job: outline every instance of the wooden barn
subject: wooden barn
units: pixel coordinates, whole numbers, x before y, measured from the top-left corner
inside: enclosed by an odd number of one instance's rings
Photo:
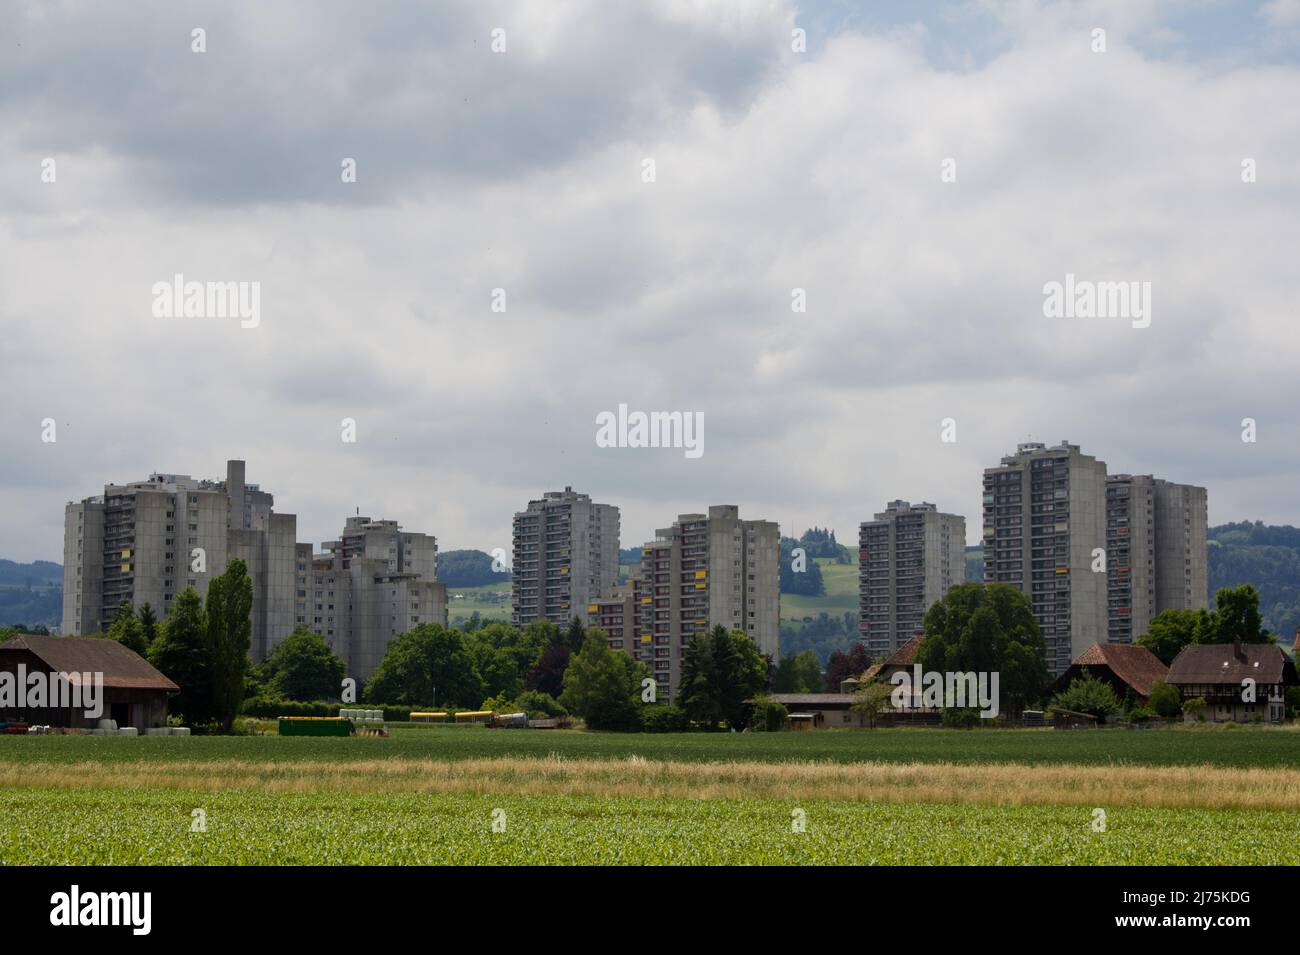
[[[1149,697],[1152,684],[1166,681],[1169,669],[1152,653],[1144,647],[1129,644],[1097,643],[1087,648],[1054,683],[1049,691],[1049,696],[1062,692],[1076,679],[1088,674],[1110,686],[1121,701],[1131,689],[1141,703],[1145,703]]]
[[[149,728],[166,726],[168,697],[179,691],[179,687],[131,649],[110,639],[48,636],[17,634],[0,646],[0,673],[9,674],[10,686],[23,674],[41,673],[47,682],[53,674],[66,674],[71,682],[93,681],[96,674],[102,675],[102,713],[89,718],[81,707],[18,706],[0,697],[0,721],[85,729],[96,728],[99,718],[114,719],[120,728],[135,727],[142,733]]]

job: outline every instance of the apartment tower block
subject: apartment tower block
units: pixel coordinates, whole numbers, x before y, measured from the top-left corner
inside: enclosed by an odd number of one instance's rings
[[[939,512],[936,505],[924,502],[915,505],[900,500],[889,503],[884,511],[874,515],[874,520],[860,524],[859,547],[859,627],[861,638],[872,657],[887,655],[922,632],[925,611],[965,578],[965,517]]]
[[[548,620],[558,626],[568,626],[574,617],[583,618],[589,603],[612,593],[619,580],[619,508],[591,501],[590,497],[566,487],[563,492],[546,492],[541,499],[530,501],[526,509],[513,515],[512,622],[518,628],[539,620]]]
[[[684,514],[669,528],[657,530],[657,539],[644,545],[640,575],[640,651],[650,650],[648,661],[658,686],[657,699],[672,702],[680,681],[682,658],[692,638],[718,625],[745,631],[761,652],[776,660],[779,655],[779,529],[777,523],[761,520],[742,520],[735,505],[710,506],[707,514]]]

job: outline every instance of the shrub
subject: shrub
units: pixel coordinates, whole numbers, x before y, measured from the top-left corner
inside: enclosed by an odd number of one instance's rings
[[[972,708],[942,708],[941,713],[941,722],[945,728],[970,729],[980,726],[981,720],[978,709]]]
[[[513,706],[516,710],[528,713],[529,717],[535,719],[560,718],[568,715],[567,709],[556,699],[547,693],[537,690],[526,690],[516,697]]]
[[[1203,722],[1206,718],[1205,713],[1206,703],[1203,698],[1195,697],[1185,701],[1182,706],[1182,711],[1185,718]]]
[[[1178,716],[1182,707],[1181,693],[1177,687],[1161,681],[1157,681],[1151,685],[1148,701],[1148,707],[1161,717],[1169,718]]]
[[[788,711],[785,705],[767,696],[758,696],[753,699],[750,726],[754,731],[778,731],[784,728],[788,715]]]
[[[330,717],[337,716],[341,708],[355,708],[382,709],[385,720],[395,722],[409,721],[412,708],[401,706],[385,706],[381,704],[345,704],[327,701],[305,702],[284,700],[272,697],[261,696],[245,700],[240,709],[240,715],[267,718],[274,718],[282,716],[307,716]],[[444,706],[438,710],[448,710]]]
[[[643,731],[650,733],[677,733],[688,732],[691,728],[689,719],[685,711],[678,707],[674,706],[652,704],[644,706],[641,711]]]
[[[1052,704],[1058,708],[1096,716],[1099,722],[1104,722],[1106,717],[1120,712],[1121,708],[1120,701],[1110,686],[1094,677],[1088,672],[1082,677],[1074,679],[1064,691],[1053,698]]]

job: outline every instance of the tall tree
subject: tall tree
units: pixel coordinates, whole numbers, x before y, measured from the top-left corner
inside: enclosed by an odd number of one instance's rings
[[[558,698],[563,689],[563,676],[571,661],[571,653],[565,644],[556,644],[545,649],[534,666],[525,675],[523,683],[525,689],[539,691]]]
[[[829,655],[824,681],[824,692],[839,693],[842,681],[852,678],[859,678],[871,665],[873,661],[863,642],[857,642],[846,651],[838,650]]]
[[[692,720],[713,724],[724,722],[733,729],[741,729],[747,724],[752,711],[751,700],[764,689],[767,681],[767,664],[755,645],[742,630],[729,630],[718,624],[708,634],[697,634],[688,646],[684,657],[676,702]]]
[[[159,633],[148,652],[149,662],[181,688],[171,703],[171,708],[192,724],[208,723],[213,717],[211,676],[206,647],[207,622],[202,600],[193,588],[187,588],[178,595],[161,625]]]
[[[820,664],[815,654],[808,649],[794,656],[783,657],[777,667],[773,683],[773,691],[779,693],[816,693],[821,691],[823,682]]]
[[[339,698],[345,673],[345,662],[335,654],[320,635],[300,625],[277,646],[265,663],[256,668],[258,676],[269,690],[284,699],[303,701],[329,700]]]
[[[925,671],[999,673],[1000,710],[1018,714],[1027,703],[1038,699],[1048,679],[1045,657],[1045,644],[1033,615],[1029,599],[1017,589],[1005,584],[964,583],[953,588],[928,610],[924,618],[924,636],[915,658]]]
[[[229,562],[225,570],[210,581],[205,608],[207,619],[205,646],[209,662],[214,715],[223,733],[229,733],[244,697],[247,675],[250,666],[252,587],[245,562],[238,558]]]
[[[599,627],[587,630],[581,650],[573,655],[563,676],[563,690],[558,700],[568,711],[582,717],[591,729],[628,730],[639,728],[638,705],[642,679],[650,675],[645,665],[633,660],[628,654],[609,649],[607,635]]]
[[[1136,643],[1146,648],[1167,665],[1172,664],[1173,660],[1186,646],[1200,642],[1208,633],[1210,625],[1210,614],[1207,610],[1183,609],[1171,609],[1162,611],[1151,618],[1147,632],[1137,638]]]
[[[130,600],[124,600],[118,607],[114,619],[110,625],[107,636],[143,656],[147,653],[148,645],[144,638],[140,622],[135,614],[133,605]]]
[[[398,705],[438,705],[477,707],[484,699],[483,684],[462,633],[436,624],[423,624],[401,635],[390,645],[379,666],[365,685],[365,700]]]
[[[585,629],[580,619],[575,615],[571,621],[564,638],[564,643],[572,653],[578,653],[585,646]]]
[[[1248,583],[1232,588],[1220,588],[1215,595],[1215,608],[1210,614],[1210,622],[1198,640],[1203,643],[1224,644],[1236,641],[1254,644],[1272,643],[1275,638],[1265,630],[1259,607],[1259,594],[1255,587]]]
[[[138,615],[141,634],[146,647],[152,644],[157,635],[157,618],[149,602],[145,602],[140,609]]]

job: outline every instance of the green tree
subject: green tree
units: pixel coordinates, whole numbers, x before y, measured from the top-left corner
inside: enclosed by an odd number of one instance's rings
[[[250,665],[249,654],[251,643],[251,615],[253,591],[246,564],[240,559],[234,559],[209,584],[205,609],[207,620],[205,643],[211,681],[213,714],[223,733],[230,733],[246,688],[246,679]]]
[[[258,676],[273,694],[288,700],[309,701],[339,699],[345,672],[345,663],[331,649],[322,636],[300,625],[277,646],[268,659],[258,668]]]
[[[434,624],[423,624],[403,634],[391,643],[380,664],[364,687],[364,696],[368,701],[410,706],[439,705],[470,707],[478,706],[486,694],[462,633]]]
[[[890,685],[873,680],[861,685],[855,695],[855,701],[850,708],[853,712],[866,715],[869,726],[874,727],[879,716],[890,709],[891,705],[890,701],[892,690]]]
[[[733,729],[745,728],[752,711],[751,700],[764,689],[767,681],[767,663],[753,642],[742,630],[728,631],[723,625],[716,625],[710,633],[696,635],[688,646],[683,660],[676,704],[686,711],[692,720],[714,726],[723,722]]]
[[[794,656],[783,658],[778,665],[773,682],[773,691],[779,693],[817,693],[822,691],[822,676],[820,664],[815,653],[810,650],[806,650]]]
[[[158,624],[156,616],[149,602],[145,602],[140,608],[138,616],[141,634],[146,646],[150,646],[157,637]]]
[[[1168,718],[1178,716],[1182,706],[1181,693],[1177,687],[1161,681],[1156,681],[1151,685],[1148,698],[1148,706],[1159,716]]]
[[[1153,617],[1148,626],[1148,631],[1137,639],[1137,644],[1146,648],[1167,665],[1171,664],[1180,651],[1187,646],[1198,642],[1209,626],[1210,614],[1205,609],[1171,609],[1162,611]]]
[[[1077,678],[1070,683],[1066,690],[1056,695],[1051,702],[1052,706],[1076,712],[1094,715],[1102,722],[1109,716],[1121,711],[1120,701],[1110,686],[1086,672],[1082,677]]]
[[[567,646],[571,653],[577,653],[583,648],[585,641],[585,630],[584,626],[579,618],[574,616],[568,628],[563,641],[565,646]]]
[[[760,694],[753,699],[750,724],[754,729],[771,732],[783,730],[789,714],[786,706],[767,695]]]
[[[130,600],[124,600],[118,607],[114,619],[110,625],[107,637],[127,647],[142,656],[147,654],[148,644],[144,638],[140,622],[135,614],[133,605]]]
[[[148,650],[148,659],[156,668],[179,686],[180,692],[171,700],[170,707],[192,724],[208,723],[213,717],[211,673],[205,645],[207,622],[202,600],[192,587],[178,594],[160,627],[158,636]]]
[[[1048,679],[1045,658],[1045,644],[1033,615],[1029,599],[1018,590],[1006,584],[964,583],[953,588],[927,611],[924,620],[925,639],[921,643],[916,658],[924,671],[999,673],[1000,711],[1012,714],[1020,713],[1025,705],[1038,699]]]
[[[587,630],[581,650],[572,656],[563,676],[563,690],[558,700],[569,712],[580,716],[591,729],[628,730],[640,728],[638,707],[642,680],[650,675],[645,665],[633,660],[628,654],[609,649],[607,635],[599,627]]]
[[[1244,643],[1255,644],[1273,643],[1275,638],[1264,629],[1259,606],[1259,594],[1255,587],[1248,583],[1232,588],[1220,588],[1215,595],[1215,608],[1210,614],[1209,625],[1199,637],[1200,643],[1227,644],[1239,640]]]

